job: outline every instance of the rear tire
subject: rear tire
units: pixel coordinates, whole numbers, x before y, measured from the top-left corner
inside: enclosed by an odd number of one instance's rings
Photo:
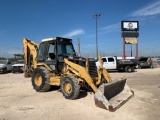
[[[51,85],[49,85],[50,78],[50,74],[49,76],[50,72],[44,67],[40,67],[35,69],[34,70],[34,71],[32,75],[32,85],[34,89],[38,92],[44,92],[48,91],[51,87]]]
[[[132,73],[132,67],[131,66],[127,66],[125,69],[125,71],[130,73],[131,71]]]
[[[75,77],[71,76],[66,76],[68,77],[64,77],[61,82],[61,92],[62,92],[64,97],[67,99],[71,99],[71,100],[75,99],[79,96],[80,90],[80,84],[79,86],[78,81]]]
[[[132,66],[132,72],[136,71],[135,70],[134,66],[133,68]]]

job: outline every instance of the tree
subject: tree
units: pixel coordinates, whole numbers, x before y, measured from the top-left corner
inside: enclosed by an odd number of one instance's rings
[[[14,54],[16,60],[17,59],[24,59],[24,55],[22,54]]]

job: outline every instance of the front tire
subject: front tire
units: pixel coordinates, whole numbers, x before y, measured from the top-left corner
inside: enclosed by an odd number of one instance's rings
[[[34,70],[32,77],[32,85],[34,89],[38,92],[47,92],[51,87],[51,85],[49,85],[50,78],[49,74],[51,73],[44,67],[39,67],[35,69]]]
[[[3,74],[6,74],[7,72],[7,68],[4,68],[3,70]]]
[[[75,99],[79,96],[80,90],[80,84],[79,86],[78,81],[75,77],[71,76],[66,76],[68,77],[64,77],[61,82],[61,92],[62,92],[64,97],[67,99],[71,99],[71,100]]]

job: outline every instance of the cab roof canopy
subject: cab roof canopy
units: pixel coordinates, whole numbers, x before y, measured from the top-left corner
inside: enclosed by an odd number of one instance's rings
[[[45,42],[55,40],[63,40],[64,39],[71,40],[73,39],[59,37],[52,37],[54,38],[50,38],[42,39],[42,42]]]

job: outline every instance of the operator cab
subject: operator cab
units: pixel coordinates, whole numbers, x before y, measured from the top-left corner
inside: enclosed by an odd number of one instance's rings
[[[53,37],[55,38],[51,38],[43,39],[41,44],[40,45],[37,57],[37,60],[40,64],[40,62],[44,62],[48,65],[49,65],[52,70],[56,72],[60,72],[62,70],[64,61],[64,58],[69,56],[70,55],[75,55],[75,51],[72,43],[72,39],[65,38],[59,37]]]

